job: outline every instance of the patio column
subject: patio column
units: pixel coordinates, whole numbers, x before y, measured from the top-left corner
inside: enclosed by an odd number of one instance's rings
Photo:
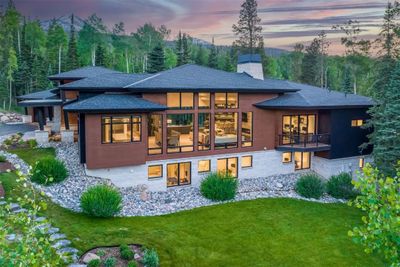
[[[70,129],[69,124],[69,120],[68,113],[67,111],[63,111],[64,115],[64,119],[65,129],[68,130]]]
[[[42,132],[44,130],[44,126],[46,122],[46,120],[44,112],[44,108],[42,107],[38,108],[37,107],[38,117],[39,128]]]

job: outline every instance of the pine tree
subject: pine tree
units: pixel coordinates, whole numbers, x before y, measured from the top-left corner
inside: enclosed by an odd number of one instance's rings
[[[342,86],[341,91],[347,94],[352,93],[353,91],[352,77],[350,68],[348,67],[350,66],[345,66],[343,74],[342,82]]]
[[[263,48],[263,38],[262,33],[261,20],[258,16],[257,11],[257,0],[245,0],[245,2],[241,5],[241,9],[238,23],[232,26],[234,33],[240,38],[234,42],[234,46],[239,47],[242,52],[250,53],[254,53],[257,48]]]
[[[208,63],[208,66],[212,68],[217,68],[218,66],[217,55],[217,51],[216,47],[214,43],[214,39],[213,37],[212,42]]]
[[[190,44],[189,43],[191,39],[187,34],[183,34],[182,39],[182,46],[183,50],[182,59],[182,64],[186,64],[190,62],[191,54]]]
[[[106,67],[107,65],[107,53],[106,49],[103,44],[98,44],[95,51],[95,65],[97,66],[101,66]]]
[[[233,65],[231,57],[230,52],[227,52],[224,57],[224,70],[230,72],[234,72],[235,70],[234,65]]]
[[[180,66],[184,64],[183,61],[183,40],[181,31],[179,31],[179,32],[176,43],[176,48],[177,62],[177,66]]]
[[[302,68],[301,82],[312,85],[319,85],[320,71],[319,73],[320,55],[320,44],[318,40],[319,39],[314,39],[312,43],[306,48],[306,52],[304,57],[302,61],[302,63],[301,70]]]
[[[387,175],[395,175],[395,168],[400,158],[400,89],[400,62],[398,62],[391,76],[389,83],[385,88],[384,95],[385,101],[381,116],[376,119],[374,125],[374,136],[373,140],[374,147],[373,151],[374,161],[378,168]]]
[[[62,26],[54,19],[53,19],[49,27],[47,34],[47,41],[46,45],[47,51],[47,55],[50,66],[52,73],[60,73],[63,65],[63,60],[65,56],[64,50],[67,45],[68,39],[67,35],[64,30]]]
[[[77,42],[75,34],[74,17],[72,14],[71,19],[70,38],[68,45],[67,60],[66,66],[67,70],[70,70],[75,69],[79,67],[79,61],[77,51]]]
[[[150,73],[154,73],[159,72],[165,70],[165,57],[164,50],[160,42],[154,49],[153,49],[149,55],[148,62],[148,70],[146,70]]]

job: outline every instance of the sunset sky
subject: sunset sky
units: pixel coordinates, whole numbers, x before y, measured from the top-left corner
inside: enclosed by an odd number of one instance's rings
[[[188,33],[195,37],[210,41],[214,35],[216,44],[231,44],[234,39],[232,32],[232,24],[237,21],[242,0],[15,0],[16,7],[26,16],[32,19],[49,19],[74,13],[83,19],[94,13],[103,18],[109,27],[120,21],[124,22],[128,33],[135,31],[137,27],[147,22],[151,22],[156,25],[164,24],[171,29],[174,36],[180,30]],[[344,0],[334,1],[312,0],[258,0],[259,14],[262,20],[265,46],[291,49],[296,42],[302,42],[306,43],[313,39],[321,30],[326,30],[328,37],[332,39],[331,53],[341,53],[338,38],[342,35],[331,30],[332,25],[345,22],[352,18],[360,21],[363,29],[362,35],[370,39],[375,38],[379,30],[387,0]],[[5,7],[8,0],[0,0],[0,4]]]

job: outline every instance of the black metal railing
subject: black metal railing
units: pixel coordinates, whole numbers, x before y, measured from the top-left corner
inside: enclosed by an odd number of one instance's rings
[[[330,143],[330,134],[282,134],[278,136],[279,138],[279,146],[294,146],[311,147],[309,146],[317,147],[323,145],[329,145]]]

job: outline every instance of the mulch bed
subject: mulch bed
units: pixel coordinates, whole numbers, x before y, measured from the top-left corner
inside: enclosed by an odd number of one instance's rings
[[[113,256],[116,260],[116,267],[126,267],[129,261],[125,260],[120,257],[120,251],[119,246],[108,246],[106,247],[100,247],[94,248],[85,252],[79,259],[79,263],[83,264],[83,260],[86,254],[91,253],[95,254],[99,256],[102,262],[108,258]],[[138,267],[143,267],[144,265],[140,262],[143,257],[142,245],[132,244],[131,245],[127,245],[131,248],[135,255],[137,254],[141,257],[136,260],[136,262]],[[102,253],[98,251],[104,251],[104,256],[98,255]]]
[[[7,162],[0,162],[0,173],[7,172],[7,170],[11,170],[12,171],[16,169],[14,167],[11,163]]]

